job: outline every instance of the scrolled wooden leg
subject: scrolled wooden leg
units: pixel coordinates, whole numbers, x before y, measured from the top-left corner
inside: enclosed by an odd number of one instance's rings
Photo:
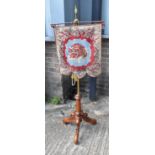
[[[74,137],[74,143],[77,144],[78,144],[79,134],[80,126],[81,120],[79,116],[77,119],[76,117],[76,122],[77,126]]]
[[[82,119],[87,122],[93,125],[96,125],[97,123],[96,119],[88,117],[87,113],[85,113],[82,115]]]
[[[76,123],[76,121],[74,116],[69,116],[71,117],[66,117],[63,119],[63,123],[67,124],[72,123]]]

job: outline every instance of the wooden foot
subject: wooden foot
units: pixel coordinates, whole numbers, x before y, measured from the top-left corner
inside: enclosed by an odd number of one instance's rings
[[[77,144],[78,144],[79,133],[80,127],[80,122],[81,124],[80,118],[77,118],[76,122],[77,120],[77,126],[74,137],[74,143]]]
[[[88,114],[87,113],[83,113],[82,115],[82,119],[86,122],[91,124],[94,125],[97,123],[96,119],[88,117]]]
[[[66,117],[63,119],[63,123],[67,124],[72,123],[76,123],[76,121],[74,116],[69,116],[71,117]]]
[[[74,144],[78,144],[78,142],[79,132],[78,134],[76,130],[74,137]]]
[[[89,123],[93,125],[97,124],[97,123],[96,119],[95,119],[88,117],[83,117],[83,119],[84,121]]]

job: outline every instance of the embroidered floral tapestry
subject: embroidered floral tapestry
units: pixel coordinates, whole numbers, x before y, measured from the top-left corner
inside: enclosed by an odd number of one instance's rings
[[[100,24],[93,24],[89,25],[85,25],[67,26],[61,26],[59,25],[55,26],[56,47],[59,60],[60,69],[60,73],[65,75],[69,75],[73,72],[74,73],[80,78],[84,77],[87,73],[90,76],[94,77],[98,76],[101,72],[101,33],[102,25]]]

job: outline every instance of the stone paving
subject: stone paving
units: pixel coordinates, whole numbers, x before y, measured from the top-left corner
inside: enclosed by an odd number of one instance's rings
[[[108,155],[109,153],[109,97],[102,97],[95,103],[91,103],[87,98],[83,98],[81,102],[82,102],[83,111],[88,113],[89,116],[93,118],[97,119],[97,125],[93,126],[84,122],[81,123],[79,139],[79,144],[77,145],[74,144],[73,141],[76,125],[72,124],[66,125],[62,123],[62,120],[64,116],[69,116],[70,112],[74,110],[75,101],[69,101],[68,104],[64,105],[54,106],[56,105],[46,104],[45,107],[45,149],[46,155]]]

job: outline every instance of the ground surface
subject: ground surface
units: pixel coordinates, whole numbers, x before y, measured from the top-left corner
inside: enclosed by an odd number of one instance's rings
[[[65,105],[55,106],[48,104],[46,104],[45,109],[45,140],[46,144],[45,147],[46,151],[46,155],[108,155],[109,153],[109,107],[108,109],[109,98],[107,97],[103,97],[100,99],[95,103],[90,103],[88,99],[83,97],[82,102],[83,111],[88,113],[90,117],[97,119],[97,125],[93,126],[84,122],[81,123],[79,139],[79,144],[75,145],[73,142],[74,135],[76,126],[74,124],[65,125],[61,122],[64,116],[69,116],[69,114],[74,108],[74,101],[70,101],[69,103]]]

